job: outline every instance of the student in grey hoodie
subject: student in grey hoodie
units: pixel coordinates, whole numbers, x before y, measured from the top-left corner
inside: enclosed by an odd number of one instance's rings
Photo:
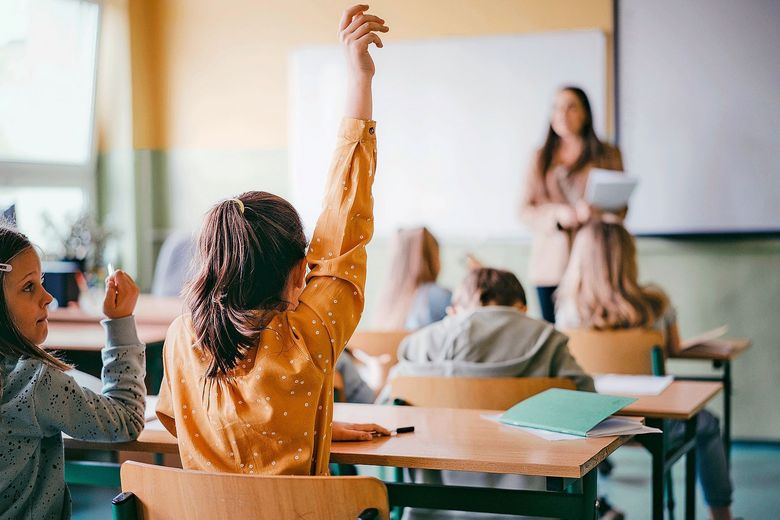
[[[449,316],[410,335],[400,344],[398,354],[399,362],[390,372],[389,381],[398,376],[527,377],[566,377],[572,379],[579,390],[594,391],[593,381],[579,366],[568,350],[566,336],[556,330],[550,323],[526,317],[526,294],[516,276],[510,272],[489,268],[471,270],[455,294]],[[422,470],[412,476],[416,482],[487,487],[544,489],[544,479],[519,476],[463,472]],[[412,508],[406,508],[405,519],[472,518],[511,518],[505,515],[490,515]],[[387,402],[390,396],[389,383],[380,396],[379,401]]]

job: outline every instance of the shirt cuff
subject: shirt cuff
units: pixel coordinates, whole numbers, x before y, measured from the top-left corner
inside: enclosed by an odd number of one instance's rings
[[[338,136],[350,142],[372,140],[376,140],[375,133],[376,121],[372,120],[364,120],[349,118],[343,118],[341,124]]]
[[[106,347],[127,346],[134,346],[143,345],[138,336],[134,316],[128,316],[117,319],[107,319],[100,321],[107,333],[107,338]]]

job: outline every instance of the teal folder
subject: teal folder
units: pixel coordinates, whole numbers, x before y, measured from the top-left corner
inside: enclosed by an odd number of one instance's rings
[[[586,392],[558,389],[553,388],[531,397],[515,405],[504,413],[499,419],[502,423],[518,426],[533,428],[587,437],[590,430],[608,417],[636,400],[635,398],[622,397]]]

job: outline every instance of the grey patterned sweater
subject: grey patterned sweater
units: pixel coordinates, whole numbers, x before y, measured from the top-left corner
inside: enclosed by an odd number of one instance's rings
[[[0,399],[0,519],[50,519],[71,518],[71,499],[64,480],[63,432],[75,438],[112,442],[128,441],[137,438],[144,426],[145,390],[145,350],[137,335],[133,317],[102,321],[107,333],[107,343],[102,351],[103,367],[102,373],[103,391],[100,395],[80,386],[68,375],[37,360],[0,358],[0,376],[2,380],[2,395]]]

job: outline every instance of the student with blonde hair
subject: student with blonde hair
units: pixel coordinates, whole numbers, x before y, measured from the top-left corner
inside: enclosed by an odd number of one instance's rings
[[[414,330],[444,318],[452,296],[451,291],[436,284],[440,269],[439,244],[431,232],[426,227],[399,230],[394,238],[390,272],[380,297],[374,321],[375,328],[385,330]]]
[[[611,214],[605,214],[592,220],[579,230],[573,245],[569,264],[557,293],[557,326],[563,329],[586,328],[609,330],[639,327],[658,330],[664,334],[666,350],[670,353],[679,350],[679,337],[675,311],[668,297],[659,287],[639,284],[635,240],[623,226],[620,218]],[[732,487],[718,420],[709,412],[704,410],[697,415],[697,471],[712,518],[716,520],[731,518]],[[684,426],[682,422],[675,422],[671,434],[682,438]]]

